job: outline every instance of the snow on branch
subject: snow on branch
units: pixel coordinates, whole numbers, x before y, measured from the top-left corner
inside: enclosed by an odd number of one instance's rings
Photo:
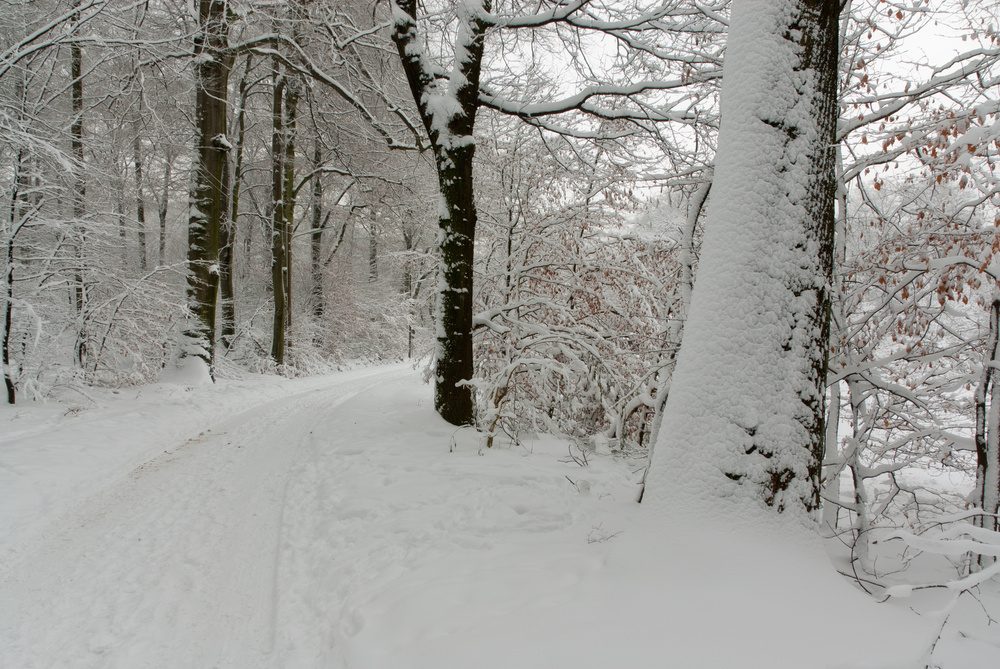
[[[288,68],[305,75],[323,84],[332,90],[359,113],[372,128],[376,130],[390,148],[414,150],[418,147],[400,144],[383,126],[375,114],[366,106],[364,102],[350,91],[348,87],[323,70],[310,58],[296,41],[279,33],[271,33],[233,46],[233,52],[252,51],[261,55],[274,57]],[[278,43],[290,49],[295,57],[291,58],[276,47]]]
[[[901,540],[908,546],[921,551],[948,556],[960,556],[968,553],[993,558],[1000,558],[1000,533],[963,522],[959,522],[931,537],[911,533],[902,530],[891,533],[881,541]],[[965,591],[976,587],[1000,574],[1000,559],[988,566],[961,578],[942,582],[917,585],[905,584],[888,587],[885,593],[887,597],[897,596],[905,597],[915,590],[934,588],[946,588],[952,590]],[[969,517],[985,513],[979,509],[962,516]],[[948,522],[947,518],[941,522]]]
[[[562,100],[544,103],[530,103],[511,101],[483,91],[478,99],[482,105],[508,115],[530,118],[544,117],[566,113],[572,111],[580,111],[605,119],[635,119],[661,121],[686,121],[695,120],[696,116],[688,110],[677,114],[666,111],[649,109],[643,112],[625,109],[617,109],[591,104],[591,99],[597,97],[630,97],[657,90],[677,90],[698,82],[705,82],[720,78],[722,74],[721,70],[713,70],[685,79],[645,81],[629,85],[600,85],[588,87],[577,93]]]

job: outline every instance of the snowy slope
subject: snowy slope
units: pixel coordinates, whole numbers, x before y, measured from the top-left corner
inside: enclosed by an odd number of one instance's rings
[[[258,380],[195,389],[167,385],[102,400],[102,406],[66,415],[66,407],[21,408],[0,413],[3,531],[0,541],[0,667],[303,667],[399,668],[722,667],[914,667],[936,638],[939,621],[910,612],[908,603],[877,605],[836,574],[814,536],[734,507],[712,517],[652,514],[635,504],[634,464],[591,454],[585,468],[568,456],[566,443],[543,437],[485,450],[475,431],[450,427],[433,413],[430,388],[404,365],[295,381]],[[1000,638],[988,629],[986,641],[951,640],[949,668],[998,666]]]

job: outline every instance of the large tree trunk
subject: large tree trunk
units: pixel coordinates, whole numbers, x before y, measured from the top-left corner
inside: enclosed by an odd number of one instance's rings
[[[277,365],[284,365],[285,335],[285,299],[286,293],[284,288],[285,260],[285,239],[284,228],[286,220],[284,212],[283,191],[284,161],[285,157],[282,108],[283,92],[287,80],[280,74],[279,63],[275,60],[273,72],[272,127],[272,286],[274,304],[271,355]]]
[[[439,210],[441,279],[438,297],[438,336],[435,367],[435,408],[444,419],[457,426],[474,423],[474,396],[470,381],[473,375],[473,256],[477,216],[473,187],[474,127],[479,104],[479,84],[488,13],[492,3],[488,0],[464,3],[465,15],[459,17],[455,54],[459,54],[449,75],[450,82],[441,84],[422,57],[416,22],[417,0],[394,0],[394,39],[411,92],[433,147],[442,202]],[[431,106],[431,97],[448,96],[453,104]]]
[[[77,365],[82,369],[86,369],[88,336],[86,331],[87,315],[87,298],[84,271],[84,247],[86,240],[86,231],[83,221],[86,211],[86,190],[83,135],[83,103],[82,50],[78,41],[73,41],[70,48],[72,85],[71,90],[73,121],[70,129],[72,154],[76,164],[73,191],[73,212],[74,224],[77,230],[74,252],[75,259],[74,301],[77,319],[77,338],[75,346],[75,356]],[[79,15],[74,15],[73,19],[74,29],[79,20]],[[79,7],[79,0],[74,7]]]
[[[747,496],[780,510],[809,513],[819,508],[819,473],[824,441],[824,397],[827,360],[836,185],[834,148],[837,108],[838,0],[736,0],[733,5],[724,69],[719,146],[700,263],[684,337],[649,477],[647,499],[658,505],[672,505],[681,496],[715,504],[720,496]]]
[[[216,311],[219,277],[218,265],[219,247],[219,231],[226,199],[224,192],[225,173],[228,167],[227,109],[228,79],[232,55],[228,52],[228,27],[225,0],[200,0],[199,9],[201,28],[195,37],[196,75],[196,119],[198,130],[194,169],[195,178],[188,228],[188,267],[187,297],[191,318],[185,333],[186,341],[181,353],[183,357],[201,359],[212,374],[216,336]]]

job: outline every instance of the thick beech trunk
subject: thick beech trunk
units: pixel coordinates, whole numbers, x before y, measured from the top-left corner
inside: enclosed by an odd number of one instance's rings
[[[819,508],[819,477],[825,431],[824,403],[833,261],[839,10],[838,0],[736,0],[733,4],[723,77],[719,144],[697,280],[693,290],[689,315],[648,479],[646,499],[666,508],[684,499],[701,499],[710,507],[722,497],[748,496],[780,511],[812,512]]]
[[[199,11],[201,26],[195,37],[196,75],[196,121],[198,130],[188,231],[188,264],[187,299],[191,317],[185,333],[186,341],[181,356],[201,358],[212,372],[216,339],[216,312],[219,278],[219,229],[224,216],[226,171],[228,167],[227,109],[228,79],[232,56],[228,49],[227,3],[223,0],[200,0]]]

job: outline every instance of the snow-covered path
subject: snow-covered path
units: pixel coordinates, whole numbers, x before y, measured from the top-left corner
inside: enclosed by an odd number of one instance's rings
[[[426,389],[411,370],[399,367],[362,376],[334,377],[325,386],[257,404],[146,461],[49,525],[39,540],[17,554],[0,581],[0,666],[14,667],[343,667],[346,642],[365,628],[364,609],[387,582],[454,551],[488,549],[499,532],[527,536],[575,528],[574,538],[583,544],[592,505],[580,504],[581,492],[565,479],[579,467],[553,458],[538,459],[533,471],[524,471],[526,449],[494,450],[483,456],[474,435],[454,430],[421,405]],[[610,479],[632,492],[624,469]],[[378,652],[395,650],[394,642],[378,643]],[[491,472],[487,486],[481,475],[487,458]]]
[[[279,579],[283,545],[288,541],[282,525],[290,490],[303,493],[301,482],[289,486],[295,473],[316,467],[321,442],[330,443],[346,418],[335,408],[374,384],[403,374],[397,370],[271,401],[242,412],[136,468],[126,478],[92,498],[49,528],[44,541],[10,568],[11,573],[0,589],[2,601],[23,603],[19,610],[4,606],[3,628],[10,666],[217,666],[248,667],[268,664],[261,659],[273,651],[279,620]]]
[[[198,390],[179,386],[142,389],[134,398],[117,395],[85,412],[27,406],[0,416],[0,668],[439,669],[684,668],[807,669],[823,667],[912,667],[935,639],[935,618],[914,616],[906,602],[879,607],[835,573],[813,534],[769,530],[774,518],[673,515],[651,518],[636,506],[634,464],[615,457],[590,455],[587,467],[567,455],[568,442],[528,434],[519,446],[504,440],[487,450],[475,430],[450,427],[432,411],[429,388],[405,365],[290,381],[258,379]],[[969,660],[940,663],[948,669],[976,669],[997,664],[999,643],[991,639],[977,647],[957,634],[934,655],[967,653]]]

